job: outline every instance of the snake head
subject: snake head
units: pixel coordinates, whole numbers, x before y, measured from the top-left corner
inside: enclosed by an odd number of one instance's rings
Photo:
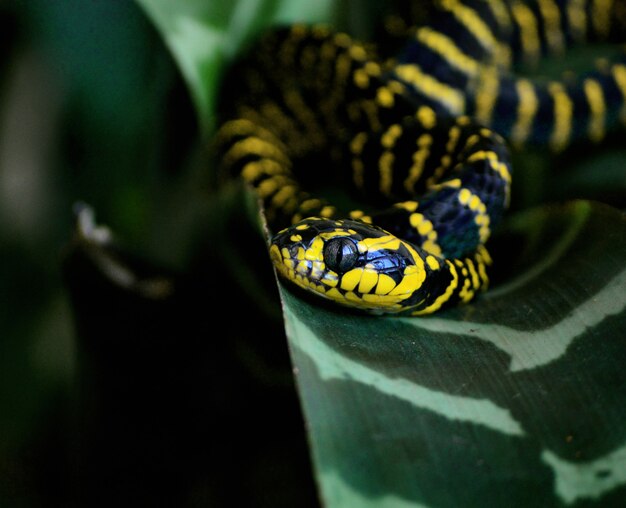
[[[345,219],[339,220],[311,217],[277,233],[271,241],[270,256],[279,275],[284,279],[310,292],[345,305],[375,312],[399,312],[405,310],[424,282],[428,269],[424,261],[428,254],[382,229],[358,220]]]

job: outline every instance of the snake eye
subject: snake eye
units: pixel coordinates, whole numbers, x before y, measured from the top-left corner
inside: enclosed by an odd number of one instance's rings
[[[339,273],[343,273],[351,269],[355,264],[358,258],[358,250],[356,244],[348,238],[344,237],[339,237],[328,240],[325,244],[323,254],[325,263],[328,268]]]

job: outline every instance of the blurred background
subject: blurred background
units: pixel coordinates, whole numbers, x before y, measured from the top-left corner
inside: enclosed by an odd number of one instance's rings
[[[0,507],[140,505],[144,506],[317,506],[303,419],[294,385],[275,282],[264,249],[263,238],[240,189],[230,185],[217,192],[206,140],[186,85],[164,42],[145,12],[133,0],[0,0],[0,435]],[[626,204],[625,151],[620,135],[606,141],[602,153],[589,154],[584,147],[553,159],[528,151],[517,157],[513,208],[522,209],[538,203],[583,197],[600,200],[623,209]],[[368,32],[368,20],[376,19],[377,1],[344,1],[334,13],[357,34]],[[115,243],[102,243],[89,222],[89,210],[113,232]],[[212,2],[216,15],[227,17],[234,2]],[[248,2],[276,9],[280,1]],[[553,58],[546,66],[560,72]],[[81,209],[82,229],[75,226]],[[293,15],[291,1],[283,9]]]
[[[245,250],[235,241],[218,242],[224,229],[248,232],[263,250],[262,239],[236,198],[213,199],[212,174],[188,90],[155,28],[138,4],[130,0],[1,0],[0,5],[0,447],[0,507],[140,505],[144,506],[316,506],[303,423],[292,378],[275,285],[266,260],[259,255],[247,273],[237,260]],[[110,227],[119,243],[105,246],[76,232],[76,214],[86,203],[95,211],[97,221]],[[242,293],[240,284],[261,265],[267,283]],[[231,317],[246,308],[246,322]]]

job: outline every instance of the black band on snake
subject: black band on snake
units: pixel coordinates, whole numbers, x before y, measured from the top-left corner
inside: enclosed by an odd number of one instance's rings
[[[512,72],[518,62],[532,63],[544,53],[558,53],[581,39],[611,38],[624,18],[623,5],[617,2],[540,0],[524,2],[442,0],[435,2],[430,24],[406,29],[407,45],[390,60],[374,54],[372,48],[328,27],[295,25],[266,34],[248,55],[237,63],[224,84],[224,94],[236,99],[223,103],[217,142],[222,169],[241,176],[258,193],[273,237],[269,253],[280,277],[313,293],[344,305],[376,313],[422,315],[471,300],[487,287],[490,258],[484,245],[509,204],[512,169],[506,140],[516,147],[538,142],[558,152],[579,138],[597,142],[620,122],[625,123],[626,67],[622,60],[600,62],[597,69],[567,82],[540,82],[515,77]],[[344,210],[310,190],[334,184],[357,191],[372,207]],[[599,4],[609,8],[612,15],[599,14]]]

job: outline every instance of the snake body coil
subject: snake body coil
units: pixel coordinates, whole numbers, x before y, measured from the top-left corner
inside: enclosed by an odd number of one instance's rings
[[[626,66],[617,61],[566,86],[556,82],[540,84],[506,74],[516,60],[530,58],[534,51],[527,31],[528,19],[543,23],[545,33],[561,33],[566,46],[575,27],[547,30],[548,20],[589,2],[488,2],[435,1],[435,22],[412,30],[409,43],[396,59],[382,62],[367,46],[325,27],[296,25],[266,34],[247,57],[237,63],[224,86],[224,94],[236,98],[221,109],[222,124],[216,138],[223,169],[242,176],[261,198],[269,227],[275,233],[269,253],[280,276],[316,294],[345,305],[374,312],[416,315],[428,314],[459,302],[468,302],[488,285],[487,268],[491,261],[484,245],[503,214],[510,200],[511,166],[507,144],[496,128],[519,146],[526,142],[547,143],[553,150],[561,150],[579,136],[597,141],[623,112]],[[358,208],[342,210],[309,189],[328,186],[331,181],[359,192],[371,205],[368,211]],[[584,117],[588,128],[578,131],[573,125]],[[542,17],[548,3],[556,9]]]

